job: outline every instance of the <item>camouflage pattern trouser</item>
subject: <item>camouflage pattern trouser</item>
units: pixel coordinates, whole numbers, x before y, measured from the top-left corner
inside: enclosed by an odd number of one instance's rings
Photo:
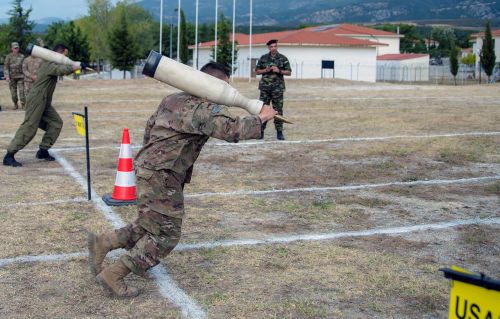
[[[180,240],[182,221],[184,215],[183,192],[183,185],[184,177],[174,172],[165,170],[154,171],[138,167],[136,171],[136,177],[138,196],[138,218],[132,223],[123,228],[117,230],[118,238],[120,243],[127,243],[125,248],[130,251],[121,257],[121,261],[135,274],[142,275],[149,269],[160,263],[160,259],[169,254],[175,247]]]
[[[24,108],[26,102],[24,86],[24,82],[23,78],[11,78],[9,82],[9,84],[12,100],[14,104],[17,104],[19,100],[20,99],[22,108]],[[18,90],[19,92],[19,99],[18,98]]]
[[[260,100],[269,105],[272,101],[272,108],[277,111],[279,115],[283,115],[283,90],[260,90]],[[283,131],[283,122],[274,118],[274,124],[277,131]],[[265,129],[267,125],[267,122],[262,125],[262,130],[266,130]]]
[[[11,142],[7,148],[8,152],[15,153],[25,147],[34,137],[38,129],[39,128],[45,131],[45,133],[40,144],[40,148],[45,149],[51,148],[57,139],[63,126],[63,122],[59,115],[53,106],[46,106],[42,104],[30,103],[26,110],[24,120],[18,129],[13,140]]]
[[[29,92],[32,88],[34,83],[33,81],[26,81],[25,79],[24,84],[24,92],[25,96],[28,96]]]

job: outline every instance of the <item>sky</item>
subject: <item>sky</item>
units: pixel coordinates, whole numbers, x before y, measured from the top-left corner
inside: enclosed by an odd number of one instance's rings
[[[23,0],[22,3],[23,8],[27,9],[31,6],[33,10],[30,15],[30,20],[37,20],[49,17],[56,17],[66,19],[73,19],[87,14],[88,10],[87,0]],[[0,19],[4,19],[9,17],[8,12],[13,8],[12,0],[0,0]],[[110,1],[114,4],[118,1],[117,0]]]

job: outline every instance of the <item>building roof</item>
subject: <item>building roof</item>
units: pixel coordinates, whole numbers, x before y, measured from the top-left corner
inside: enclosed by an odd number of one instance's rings
[[[398,37],[400,36],[393,33],[347,24],[335,25],[316,27],[310,27],[304,29],[255,34],[252,35],[252,45],[257,46],[265,46],[268,40],[273,39],[277,39],[280,45],[317,46],[339,46],[362,47],[387,46],[388,44],[362,39],[353,38],[352,36],[361,36],[372,35]],[[248,34],[236,33],[235,38],[239,46],[248,46],[250,43],[250,38]],[[205,42],[200,44],[199,48],[211,47],[215,45],[215,41]],[[231,34],[229,39],[232,40]]]
[[[418,54],[409,53],[405,54],[388,54],[377,56],[377,60],[380,61],[393,60],[393,61],[397,60],[398,61],[405,60],[409,60],[418,58],[427,57],[430,55],[426,54]]]
[[[485,32],[479,32],[481,33],[471,34],[472,39],[473,38],[476,38],[481,37],[481,38],[485,36]],[[500,29],[496,30],[492,30],[491,33],[492,31],[492,36],[495,37],[500,37]]]

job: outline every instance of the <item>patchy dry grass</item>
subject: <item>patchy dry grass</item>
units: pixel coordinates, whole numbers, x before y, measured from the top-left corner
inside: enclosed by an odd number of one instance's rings
[[[274,193],[263,195],[191,197],[203,193],[338,186],[441,179],[445,180],[500,175],[500,136],[473,136],[406,138],[402,137],[457,133],[498,131],[500,119],[500,91],[496,85],[448,87],[355,83],[335,80],[291,81],[287,82],[285,114],[297,124],[286,126],[285,134],[288,140],[324,140],[351,137],[395,137],[387,140],[343,141],[295,144],[268,143],[243,146],[222,146],[211,140],[203,151],[195,168],[192,183],[186,186],[186,218],[183,225],[183,243],[262,238],[361,230],[443,222],[463,219],[500,217],[500,182],[494,179],[485,182],[426,186],[401,186],[316,192]],[[318,242],[301,242],[173,252],[164,262],[179,286],[198,302],[211,318],[441,318],[447,315],[448,281],[437,271],[440,267],[457,265],[499,278],[500,229],[498,225],[470,225],[435,231],[411,233],[398,236],[373,236]],[[0,258],[34,255],[85,252],[85,229],[99,232],[112,228],[95,206],[84,202],[50,204],[42,203],[85,198],[86,194],[57,162],[49,163],[36,160],[34,156],[41,133],[17,158],[25,164],[21,170],[0,166]],[[131,276],[127,280],[145,292],[135,300],[118,300],[107,298],[89,277],[84,258],[77,258],[66,262],[9,265],[0,269],[0,317],[12,318],[67,317],[90,318],[180,318],[181,311],[161,296],[152,280]],[[84,147],[84,140],[75,134],[71,113],[89,105],[91,135],[93,188],[100,195],[111,192],[115,178],[122,128],[129,127],[133,146],[141,143],[145,123],[163,97],[176,90],[149,79],[128,81],[63,81],[57,87],[54,103],[65,124],[56,148]],[[23,111],[0,112],[0,148],[5,149],[23,117]],[[85,152],[80,149],[59,152],[81,175],[85,177]],[[257,84],[238,80],[233,83],[246,96],[258,98]],[[126,223],[136,219],[135,206],[112,208]],[[9,106],[7,85],[0,83],[0,105]],[[266,131],[265,141],[276,141],[272,123]],[[234,109],[234,113],[244,115],[244,110]]]

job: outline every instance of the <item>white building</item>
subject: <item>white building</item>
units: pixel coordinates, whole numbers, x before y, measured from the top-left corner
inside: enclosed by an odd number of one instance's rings
[[[480,33],[471,35],[471,42],[473,43],[473,47],[472,50],[476,57],[476,71],[480,71],[480,53],[483,45],[483,41],[485,34],[484,32]],[[499,64],[500,62],[500,30],[492,30],[492,36],[494,43],[494,48],[496,59],[496,63]]]
[[[267,41],[276,38],[279,42],[279,52],[285,55],[289,59],[292,70],[292,78],[336,78],[361,81],[376,82],[377,62],[376,58],[379,53],[387,54],[392,53],[399,53],[399,41],[402,36],[397,34],[354,25],[343,24],[308,28],[298,30],[257,34],[252,35],[252,44],[250,48],[250,36],[245,34],[235,34],[235,38],[238,44],[238,58],[235,62],[236,69],[234,77],[244,77],[255,76],[254,71],[257,60],[264,54],[268,53]],[[211,57],[214,41],[201,43],[198,48],[198,68],[214,58]]]
[[[426,82],[429,81],[429,54],[385,54],[377,57],[377,81],[409,82],[418,82],[422,81]]]

